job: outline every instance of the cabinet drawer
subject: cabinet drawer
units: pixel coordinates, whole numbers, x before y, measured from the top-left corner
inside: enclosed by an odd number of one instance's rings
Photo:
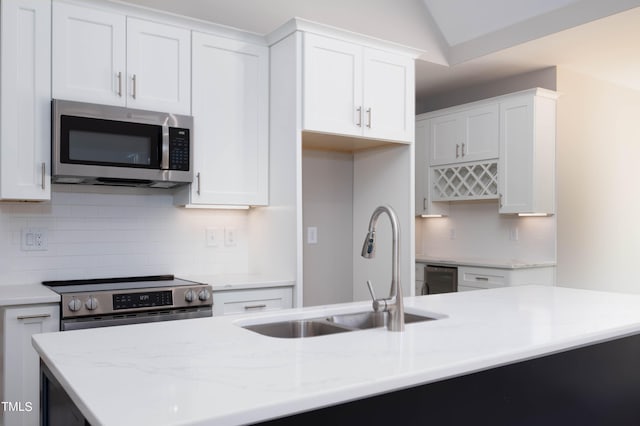
[[[509,285],[509,271],[500,269],[484,268],[463,267],[459,267],[458,274],[458,285],[460,291],[460,287],[491,288],[504,287]]]
[[[213,292],[213,314],[218,315],[239,314],[243,313],[260,312],[290,308],[292,307],[292,287],[283,287],[281,288],[272,288]]]

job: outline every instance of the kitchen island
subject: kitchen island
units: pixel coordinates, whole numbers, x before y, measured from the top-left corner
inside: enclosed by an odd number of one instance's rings
[[[406,424],[431,422],[456,424],[462,414],[481,422],[482,413],[512,413],[522,416],[520,424],[542,424],[545,420],[572,419],[578,409],[591,419],[611,413],[607,420],[628,419],[624,397],[634,399],[640,389],[639,368],[627,368],[640,357],[640,296],[541,286],[523,286],[480,291],[405,298],[405,312],[435,316],[438,320],[409,324],[402,334],[379,328],[300,339],[268,338],[240,326],[285,319],[308,318],[370,309],[370,303],[363,302],[289,310],[256,315],[217,317],[35,335],[32,341],[45,367],[89,423],[96,425],[186,424],[195,425],[232,425],[274,420],[292,424],[301,423],[309,415],[340,423],[349,423],[350,416],[365,421],[386,416]],[[600,391],[587,392],[583,381],[595,382]],[[493,424],[506,424],[507,418],[496,417]],[[614,401],[599,400],[599,392],[603,392]],[[599,412],[589,415],[598,403],[605,404]]]

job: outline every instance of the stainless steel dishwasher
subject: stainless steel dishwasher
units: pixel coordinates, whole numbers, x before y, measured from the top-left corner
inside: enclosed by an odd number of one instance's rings
[[[425,268],[424,284],[422,288],[421,295],[435,294],[453,292],[457,292],[458,286],[458,268],[449,266],[426,265]]]

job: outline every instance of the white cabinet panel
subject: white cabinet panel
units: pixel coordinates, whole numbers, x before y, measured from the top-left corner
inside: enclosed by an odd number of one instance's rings
[[[2,312],[3,321],[2,340],[3,347],[2,378],[2,401],[17,402],[24,404],[31,402],[32,410],[28,412],[10,411],[4,411],[4,422],[5,426],[22,425],[39,425],[39,358],[31,343],[31,336],[36,333],[53,332],[59,330],[59,304],[53,305],[37,305],[25,307],[14,307],[4,308]]]
[[[179,27],[132,18],[117,13],[61,2],[53,2],[52,46],[53,50],[52,78],[54,98],[184,114],[190,114],[190,31]]]
[[[53,57],[52,68],[53,98],[123,106],[125,105],[126,63],[126,17],[121,15],[60,2],[53,2],[53,16],[52,41]]]
[[[292,306],[292,287],[279,287],[275,288],[251,289],[243,290],[213,291],[213,311],[214,315],[222,315],[246,313],[259,312],[291,308]]]
[[[127,105],[133,108],[166,111],[190,115],[190,30],[131,18],[127,18],[127,76],[128,94]]]
[[[175,198],[178,204],[268,205],[268,51],[267,47],[248,44],[206,34],[193,33],[193,105],[194,127],[194,170],[196,174],[196,181],[191,188],[187,188]]]
[[[51,36],[51,3],[38,0],[3,0],[0,4],[1,9],[0,62],[0,199],[37,200],[50,200],[50,162]]]
[[[353,43],[309,33],[304,33],[303,75],[303,124],[304,130],[350,136],[359,136],[375,139],[406,142],[413,142],[414,98],[414,62],[412,58],[384,51],[366,47]]]
[[[429,167],[430,162],[429,137],[429,131],[431,124],[431,119],[416,119],[415,140],[415,189],[416,193],[415,198],[415,214],[418,216],[422,215],[429,216],[448,216],[449,212],[449,202],[433,202],[432,179],[432,174]]]

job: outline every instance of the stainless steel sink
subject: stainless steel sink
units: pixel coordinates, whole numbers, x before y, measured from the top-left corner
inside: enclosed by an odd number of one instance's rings
[[[328,321],[334,324],[345,326],[352,329],[366,329],[386,326],[389,319],[389,315],[388,312],[379,312],[367,311],[357,313],[336,315],[327,317]],[[405,324],[434,320],[435,318],[406,313],[405,312],[404,317]]]
[[[282,338],[299,338],[319,336],[344,332],[351,331],[350,329],[339,325],[331,323],[323,319],[308,319],[304,320],[294,320],[243,326],[247,329],[266,336]]]
[[[332,334],[350,331],[361,330],[386,326],[390,315],[386,312],[380,312],[367,311],[361,312],[328,316],[327,317],[282,321],[277,322],[248,325],[242,327],[265,336],[281,338],[305,338]],[[437,318],[405,313],[405,324],[433,320]]]

